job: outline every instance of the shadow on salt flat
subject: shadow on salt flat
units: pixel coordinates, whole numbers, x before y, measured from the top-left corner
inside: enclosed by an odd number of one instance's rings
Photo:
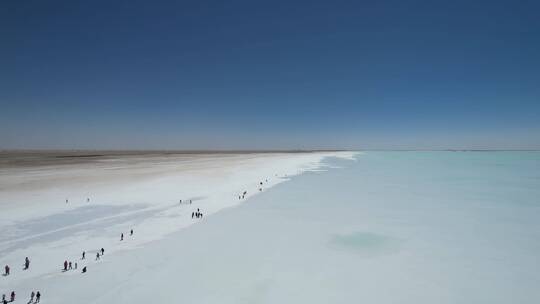
[[[333,235],[329,242],[330,247],[337,250],[341,250],[350,252],[366,258],[396,253],[400,250],[402,240],[396,238],[374,233],[364,232],[353,232],[355,233]]]
[[[96,233],[101,227],[104,229],[113,225],[134,221],[143,220],[156,214],[167,208],[153,209],[148,209],[146,205],[115,206],[101,205],[94,205],[92,206],[86,206],[45,217],[28,220],[16,223],[2,228],[6,232],[10,232],[0,234],[0,254],[27,247],[34,244],[53,242],[79,233],[88,232]]]

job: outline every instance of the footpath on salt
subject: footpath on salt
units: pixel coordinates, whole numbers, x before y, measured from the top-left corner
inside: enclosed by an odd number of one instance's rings
[[[204,222],[211,215],[223,209],[247,202],[251,196],[259,194],[295,175],[319,169],[325,156],[352,159],[354,152],[314,152],[310,153],[271,153],[113,156],[63,163],[46,163],[39,165],[12,165],[0,167],[0,266],[11,265],[11,275],[0,277],[0,293],[8,297],[12,290],[17,294],[15,303],[27,303],[32,290],[42,292],[41,303],[134,303],[133,297],[128,297],[135,287],[145,290],[135,303],[162,303],[170,300],[179,301],[189,290],[180,286],[175,290],[156,290],[158,286],[184,275],[204,276],[192,262],[182,259],[182,251],[195,249],[189,245],[175,242],[175,233],[191,225]],[[219,246],[227,246],[225,242],[219,245],[198,243],[196,250],[212,250],[219,256]],[[64,260],[77,264],[77,270],[62,271]],[[96,262],[96,254],[101,247],[105,249],[105,255]],[[31,261],[29,270],[23,270],[24,258],[29,257]],[[203,214],[203,218],[192,218],[192,213],[198,210]],[[189,267],[189,273],[179,273],[181,267]],[[88,272],[81,275],[81,269],[86,266]],[[86,259],[81,259],[82,251],[86,251]],[[120,241],[120,234],[124,233],[124,240]],[[132,228],[135,235],[129,235]]]

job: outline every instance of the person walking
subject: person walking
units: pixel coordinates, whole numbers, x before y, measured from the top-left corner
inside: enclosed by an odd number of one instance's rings
[[[27,303],[32,303],[34,301],[35,293],[36,292],[32,291],[30,297],[31,295],[30,301]]]
[[[15,301],[15,297],[16,295],[14,291],[11,292],[10,301],[13,302]]]
[[[120,241],[123,241],[124,236],[122,232],[121,234],[121,238]]]
[[[10,267],[7,265],[5,265],[5,272],[4,276],[8,276],[10,273]]]
[[[30,261],[28,257],[25,257],[25,265],[24,263],[25,267],[24,268],[25,270],[29,268],[30,262]]]
[[[41,295],[40,291],[37,291],[36,296],[36,302],[34,303],[39,303],[40,301]]]
[[[68,269],[67,270],[68,264],[67,260],[65,260],[64,263],[64,271],[67,271]]]
[[[82,254],[82,260],[86,259],[85,258],[85,251],[83,251]]]
[[[84,268],[83,266],[82,273],[86,273],[87,270],[86,265]]]
[[[77,269],[77,262],[75,262],[74,265],[74,269]]]
[[[96,261],[99,260],[100,260],[100,254],[98,251],[96,254]]]
[[[72,262],[71,261],[67,264],[69,265],[68,268],[70,270],[72,270]]]
[[[104,248],[101,248],[101,254],[103,257],[104,253]]]
[[[130,230],[130,234],[132,237],[133,233],[133,229]]]

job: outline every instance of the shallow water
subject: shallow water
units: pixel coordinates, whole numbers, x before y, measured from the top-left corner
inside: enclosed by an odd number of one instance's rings
[[[192,244],[181,256],[197,266],[182,266],[176,283],[185,288],[188,302],[193,303],[432,303],[534,303],[540,299],[540,154],[535,152],[368,152],[357,157],[357,161],[329,160],[328,165],[342,167],[324,172],[307,173],[252,199],[248,204],[215,216],[205,223],[176,236],[185,244]]]

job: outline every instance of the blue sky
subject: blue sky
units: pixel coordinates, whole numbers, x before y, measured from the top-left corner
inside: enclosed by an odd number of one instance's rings
[[[535,1],[217,1],[1,1],[0,6],[0,148],[105,149],[422,149],[469,148],[484,149],[539,149],[540,142],[540,2]]]

